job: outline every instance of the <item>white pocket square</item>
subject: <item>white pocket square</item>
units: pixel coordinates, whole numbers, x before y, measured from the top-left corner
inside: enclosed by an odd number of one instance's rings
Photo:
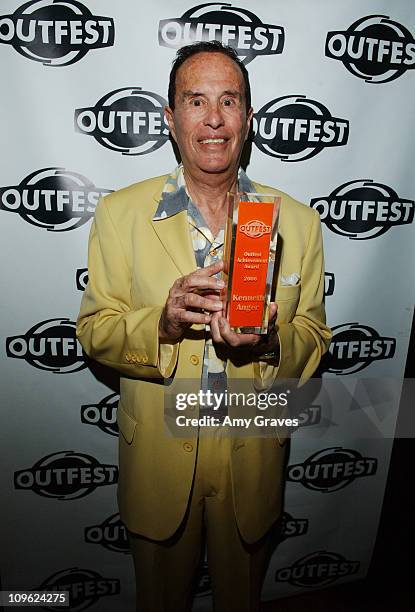
[[[297,285],[300,279],[300,278],[299,274],[295,273],[293,273],[287,276],[285,276],[281,275],[280,280],[280,282],[281,286],[290,286]]]

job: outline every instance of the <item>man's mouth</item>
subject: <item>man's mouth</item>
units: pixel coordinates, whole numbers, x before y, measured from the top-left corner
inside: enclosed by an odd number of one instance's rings
[[[226,139],[222,138],[209,138],[198,141],[202,144],[222,144],[226,142]]]

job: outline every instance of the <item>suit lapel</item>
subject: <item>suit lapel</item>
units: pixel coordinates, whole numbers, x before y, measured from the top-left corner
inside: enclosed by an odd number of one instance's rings
[[[150,223],[167,253],[174,263],[182,275],[187,275],[196,270],[197,266],[189,230],[186,210],[169,217],[155,221],[150,220]],[[157,203],[160,201],[161,194],[159,190],[154,197]]]

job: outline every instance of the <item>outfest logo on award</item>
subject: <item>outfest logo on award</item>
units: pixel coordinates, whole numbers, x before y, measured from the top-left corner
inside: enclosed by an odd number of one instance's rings
[[[271,233],[271,226],[266,224],[259,220],[252,220],[246,223],[240,225],[240,231],[250,238],[258,238],[264,235]]]
[[[14,472],[14,485],[16,490],[30,490],[41,496],[62,500],[70,500],[82,498],[93,492],[98,487],[115,484],[118,480],[118,467],[114,465],[101,464],[93,457],[83,453],[71,451],[61,451],[47,456],[35,463],[32,467]]]
[[[46,66],[68,66],[80,60],[92,49],[98,49],[114,45],[114,22],[112,18],[100,16],[94,16],[86,6],[76,0],[32,0],[20,6],[12,15],[0,15],[0,43],[11,45],[18,53],[31,60],[39,62]]]
[[[117,408],[119,400],[119,394],[114,393],[105,397],[97,404],[89,404],[81,406],[81,423],[94,425],[106,433],[113,436],[118,436],[117,415]]]
[[[244,64],[248,64],[258,55],[271,55],[283,53],[285,37],[284,30],[281,26],[265,24],[252,12],[243,8],[235,7],[228,3],[204,3],[187,10],[181,17],[161,20],[159,24],[159,31],[158,38],[160,46],[177,49],[185,45],[198,41],[211,41],[216,40],[235,49],[236,52]]]
[[[169,140],[169,132],[164,115],[164,108],[167,104],[166,100],[158,94],[144,90],[140,87],[127,87],[112,91],[104,96],[92,107],[79,108],[75,110],[75,131],[93,137],[98,143],[107,148],[125,155],[141,155],[150,153],[162,147]]]
[[[74,612],[80,612],[96,603],[100,598],[120,594],[120,580],[113,578],[105,578],[94,570],[74,567],[58,571],[49,577],[35,590],[38,591],[67,591],[69,594],[69,609]],[[53,611],[57,609],[56,606],[42,606],[43,609]]]
[[[333,117],[328,109],[320,102],[307,98],[303,95],[289,95],[272,100],[264,105],[253,117],[254,143],[263,153],[287,162],[296,162],[312,158],[319,153],[326,147],[342,146],[347,144],[349,132],[349,120]]]
[[[321,587],[329,584],[340,578],[352,575],[358,572],[360,565],[360,561],[349,561],[343,555],[323,550],[311,553],[299,559],[292,566],[284,567],[275,572],[275,582],[287,582],[293,586],[306,587]]]
[[[111,192],[112,190],[96,187],[91,181],[81,174],[57,167],[51,167],[38,170],[25,177],[18,186],[12,186],[0,187],[0,210],[16,213],[24,220],[32,225],[54,232],[62,232],[76,229],[93,217],[99,198]]]
[[[393,358],[396,350],[396,339],[394,338],[381,336],[375,329],[369,326],[356,323],[343,324],[332,327],[333,335],[332,341],[327,354],[323,357],[322,364],[325,371],[341,375],[346,375],[353,374],[362,370],[370,365],[375,361],[389,359]]]
[[[116,513],[107,518],[102,524],[94,525],[85,528],[84,536],[85,538],[85,542],[92,544],[99,544],[108,550],[120,553],[130,553],[130,549],[125,525],[121,520],[119,513]]]
[[[328,32],[324,51],[327,57],[341,61],[350,73],[370,83],[386,83],[398,78],[408,70],[415,68],[415,40],[406,27],[384,15],[370,15],[362,18],[353,23],[347,30]]]
[[[302,463],[289,465],[287,471],[287,481],[301,483],[305,488],[316,491],[327,493],[336,491],[345,487],[358,478],[374,475],[377,469],[377,458],[364,457],[357,451],[340,447],[333,447],[318,451],[309,457]]]
[[[9,358],[23,359],[35,368],[59,374],[76,372],[87,367],[87,358],[81,346],[76,337],[76,323],[66,318],[56,318],[43,321],[30,328],[25,334],[6,338],[6,353]]]
[[[388,186],[369,179],[359,179],[347,182],[334,189],[329,195],[311,199],[310,206],[318,211],[321,219],[331,231],[339,235],[355,240],[372,239],[385,233],[392,228],[397,226],[411,224],[414,219],[415,201],[399,197],[395,190]]]

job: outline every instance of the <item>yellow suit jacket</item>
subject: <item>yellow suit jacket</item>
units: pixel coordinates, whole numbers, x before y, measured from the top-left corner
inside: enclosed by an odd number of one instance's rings
[[[158,346],[158,322],[170,288],[176,279],[195,270],[196,264],[188,227],[186,212],[152,222],[167,176],[162,176],[133,185],[107,196],[98,204],[89,240],[89,280],[82,302],[77,327],[78,336],[88,356],[121,372],[118,422],[120,433],[119,452],[120,474],[118,493],[121,517],[130,531],[158,540],[169,538],[181,524],[188,503],[196,457],[197,440],[194,436],[185,439],[165,435],[163,377],[200,380],[203,365],[204,339],[203,326],[192,325],[178,344]],[[313,374],[330,342],[330,330],[326,327],[323,303],[324,274],[320,219],[317,212],[299,203],[278,190],[255,184],[256,191],[281,195],[280,230],[282,253],[279,273],[286,276],[295,272],[302,278],[296,286],[277,286],[276,300],[278,305],[277,330],[280,342],[280,365],[276,368],[230,356],[227,362],[228,379],[299,378],[302,383]],[[234,508],[239,529],[246,542],[255,542],[278,517],[281,510],[284,461],[283,439],[245,437],[233,441],[231,462]]]

